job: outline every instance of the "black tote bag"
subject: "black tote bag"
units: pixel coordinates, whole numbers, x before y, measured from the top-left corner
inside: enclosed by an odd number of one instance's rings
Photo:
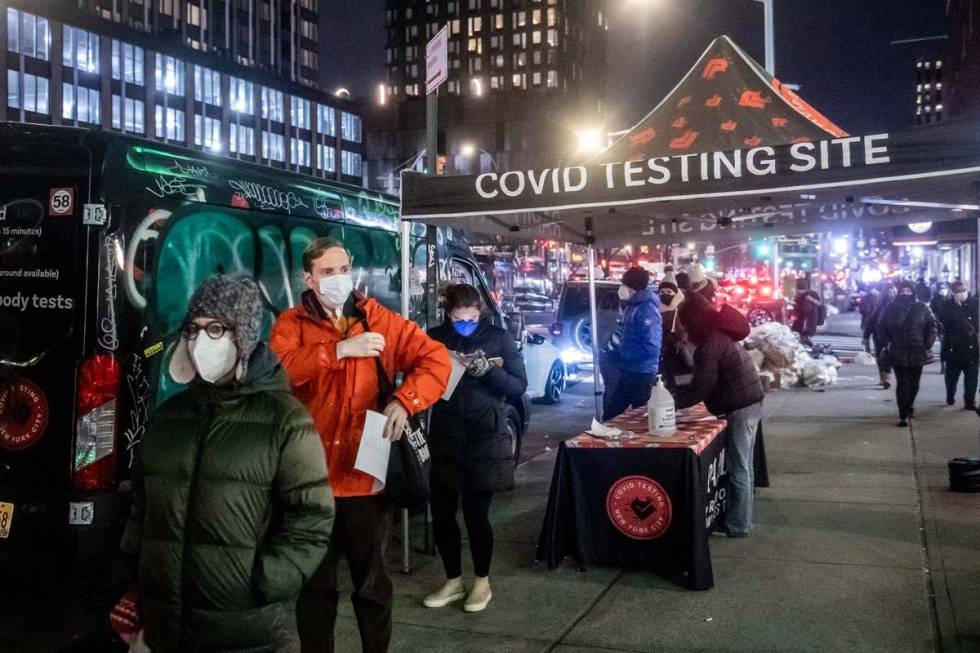
[[[431,457],[426,435],[425,425],[420,415],[410,415],[407,421],[401,438],[391,444],[385,489],[385,493],[393,505],[399,508],[415,508],[429,499],[431,495],[430,487]],[[395,389],[394,384],[387,374],[379,358],[375,358],[377,371],[378,393],[377,411],[382,412],[390,401]]]

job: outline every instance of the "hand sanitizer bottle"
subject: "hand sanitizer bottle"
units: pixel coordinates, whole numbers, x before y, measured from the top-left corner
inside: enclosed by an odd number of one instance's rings
[[[648,405],[648,430],[651,435],[669,435],[675,431],[675,405],[673,397],[663,384],[662,377],[658,375],[656,384],[652,390]]]

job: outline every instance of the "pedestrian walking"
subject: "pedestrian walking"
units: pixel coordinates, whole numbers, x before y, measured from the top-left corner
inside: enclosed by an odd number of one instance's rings
[[[661,320],[658,296],[648,288],[650,279],[649,272],[640,267],[633,267],[624,273],[618,296],[627,305],[624,311],[621,342],[612,354],[613,361],[619,372],[619,378],[604,419],[612,419],[631,407],[646,406],[657,374],[661,347]]]
[[[442,325],[431,330],[428,335],[468,362],[467,370],[449,399],[440,401],[434,406],[429,441],[432,455],[431,504],[435,542],[442,560],[447,579],[441,588],[424,598],[423,603],[428,608],[439,608],[464,598],[464,612],[479,612],[486,608],[492,597],[489,579],[493,548],[493,530],[488,516],[493,494],[513,487],[515,461],[505,413],[507,396],[521,396],[528,386],[524,362],[509,333],[494,324],[485,313],[479,291],[471,285],[459,284],[446,289],[444,306],[446,319]],[[473,565],[474,579],[468,595],[462,577],[461,554],[461,532],[456,518],[461,503]]]
[[[870,351],[870,346],[873,342],[876,361],[879,373],[879,384],[886,390],[891,387],[891,366],[883,351],[883,345],[879,339],[877,327],[888,306],[893,302],[897,294],[897,289],[892,283],[886,283],[877,300],[874,311],[870,313],[863,330],[863,343],[865,351]]]
[[[700,264],[694,263],[688,267],[688,273],[691,292],[700,294],[706,298],[710,303],[714,303],[718,287],[717,282],[712,278],[707,276]]]
[[[916,299],[915,286],[911,281],[901,281],[898,287],[898,295],[886,308],[877,326],[878,340],[882,348],[881,352],[895,371],[896,379],[896,397],[899,414],[899,426],[907,426],[910,418],[914,417],[914,403],[918,392],[923,366],[930,362],[931,350],[936,338],[936,321],[928,306]]]
[[[289,384],[274,355],[259,340],[262,312],[259,290],[253,281],[218,275],[205,280],[192,297],[168,371],[175,382],[190,385],[157,408],[139,447],[133,477],[132,511],[121,545],[121,564],[116,568],[138,583],[139,599],[121,602],[115,613],[135,617],[139,605],[145,643],[153,653],[223,651],[257,652],[299,651],[294,606],[303,584],[314,573],[326,553],[335,511],[320,441],[308,412],[290,393]]]
[[[954,282],[952,289],[952,298],[937,305],[938,316],[944,335],[941,346],[942,357],[945,361],[946,404],[954,405],[959,376],[964,376],[964,409],[975,410],[978,379],[978,319],[980,319],[980,304],[976,295],[970,295],[962,282]]]
[[[752,531],[754,473],[753,452],[758,425],[762,417],[763,386],[748,353],[740,343],[750,332],[749,322],[737,311],[727,306],[716,312],[704,297],[696,295],[685,300],[680,309],[680,319],[691,341],[697,345],[694,357],[694,375],[690,385],[679,390],[675,400],[677,408],[685,408],[703,401],[712,414],[725,417],[729,424],[728,459],[730,502],[726,511],[724,529],[730,537],[745,537]]]
[[[801,278],[796,281],[796,295],[794,303],[794,321],[791,329],[799,334],[801,342],[808,346],[812,345],[812,336],[816,334],[822,302],[818,293],[811,289],[807,280]]]
[[[389,380],[403,371],[404,379],[383,411],[388,418],[384,435],[389,440],[399,439],[410,415],[425,410],[442,396],[451,370],[448,352],[414,324],[353,289],[351,257],[341,241],[322,237],[312,242],[303,255],[305,290],[299,306],[283,311],[272,329],[271,346],[283,362],[295,393],[311,412],[321,440],[336,501],[336,518],[327,556],[302,591],[297,608],[299,632],[304,652],[334,651],[333,637],[338,605],[337,568],[340,557],[346,558],[354,586],[352,601],[364,652],[386,652],[390,643],[392,623],[392,583],[386,568],[386,555],[392,520],[390,501],[378,490],[372,477],[354,468],[368,411],[377,408],[379,399],[378,359]]]
[[[880,292],[879,288],[875,286],[870,286],[862,295],[859,307],[860,321],[860,326],[862,332],[866,329],[868,321],[874,313],[880,297]],[[865,344],[865,350],[868,351],[868,344]]]
[[[940,342],[940,371],[945,374],[946,370],[946,351],[943,345],[944,342],[945,330],[941,317],[944,307],[947,302],[951,301],[949,284],[945,282],[938,282],[936,285],[936,291],[929,303],[930,309],[937,318],[937,336]]]
[[[928,285],[925,281],[924,277],[919,277],[916,282],[914,288],[915,294],[917,301],[924,303],[928,305],[932,298],[932,294]]]

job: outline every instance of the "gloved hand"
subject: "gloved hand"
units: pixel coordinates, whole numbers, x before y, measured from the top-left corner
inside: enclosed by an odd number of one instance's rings
[[[478,350],[474,355],[466,370],[466,374],[477,378],[482,377],[488,373],[492,366],[485,354],[482,350]]]
[[[870,353],[870,338],[865,337],[862,341],[862,344],[865,352]]]

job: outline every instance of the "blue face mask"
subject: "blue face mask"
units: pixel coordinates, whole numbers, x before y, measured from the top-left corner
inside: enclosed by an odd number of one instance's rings
[[[478,322],[467,320],[453,320],[453,327],[458,334],[464,337],[468,337],[474,333],[478,326]]]

